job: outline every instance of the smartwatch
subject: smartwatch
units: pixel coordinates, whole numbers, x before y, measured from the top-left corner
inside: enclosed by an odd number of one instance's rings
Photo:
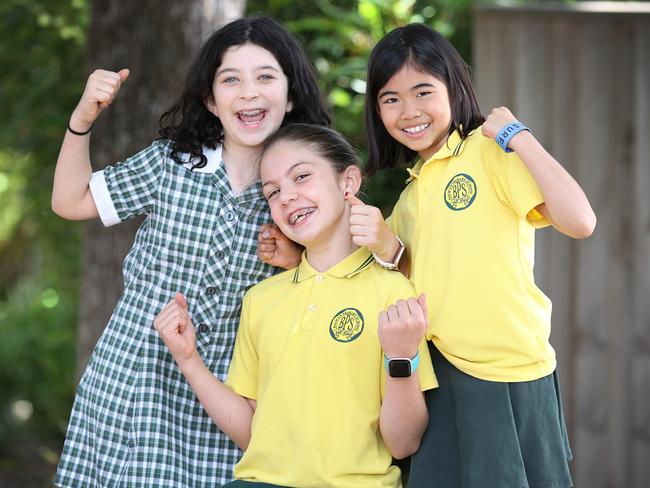
[[[419,365],[419,352],[412,358],[389,358],[384,355],[384,366],[389,376],[395,378],[406,378],[411,376],[417,369]]]
[[[393,258],[394,259],[390,262],[385,261],[380,258],[379,255],[374,252],[372,252],[374,258],[377,263],[383,268],[390,270],[397,270],[398,268],[399,262],[405,250],[405,246],[399,237],[395,236],[398,242],[398,250]]]

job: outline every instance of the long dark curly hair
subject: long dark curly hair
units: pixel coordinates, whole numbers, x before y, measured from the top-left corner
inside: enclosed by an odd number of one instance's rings
[[[181,155],[189,155],[195,167],[204,167],[208,162],[201,149],[204,145],[213,149],[223,141],[223,127],[219,119],[206,109],[205,102],[211,95],[215,73],[221,63],[225,51],[231,47],[250,43],[265,49],[274,55],[288,80],[288,98],[293,102],[293,109],[285,115],[283,123],[300,122],[329,126],[331,121],[316,80],[314,70],[305,53],[296,40],[280,23],[266,16],[252,16],[230,22],[213,33],[203,45],[190,67],[182,95],[160,118],[160,137],[172,141],[172,159],[181,164],[189,161]]]

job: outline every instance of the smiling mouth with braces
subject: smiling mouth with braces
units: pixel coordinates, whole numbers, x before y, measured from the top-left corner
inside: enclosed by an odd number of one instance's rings
[[[309,215],[315,211],[315,210],[314,206],[310,208],[302,209],[293,213],[290,217],[288,222],[292,225],[294,225],[305,218],[308,214]]]

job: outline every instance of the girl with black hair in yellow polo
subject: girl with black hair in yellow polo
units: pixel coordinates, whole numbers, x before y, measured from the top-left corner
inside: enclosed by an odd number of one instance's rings
[[[569,468],[571,456],[561,404],[555,353],[549,341],[552,303],[534,283],[534,229],[550,225],[571,238],[584,238],[591,234],[597,220],[581,187],[506,107],[497,108],[484,118],[480,111],[466,64],[443,35],[422,24],[410,24],[391,31],[375,46],[368,62],[366,113],[369,147],[368,174],[401,163],[416,163],[386,226],[377,209],[354,206],[352,232],[383,260],[390,260],[404,244],[410,257],[410,276],[417,290],[427,294],[429,324],[426,334],[440,388],[426,393],[430,421],[418,452],[411,459],[409,488],[565,488],[572,485]]]
[[[424,338],[426,310],[424,297],[414,298],[414,286],[402,275],[379,267],[368,250],[354,244],[348,224],[354,195],[358,192],[362,179],[354,149],[332,129],[297,123],[280,129],[265,145],[260,168],[262,187],[275,223],[285,235],[306,248],[298,267],[267,279],[250,289],[245,297],[233,356],[225,386],[208,370],[196,349],[194,331],[184,297],[179,294],[163,308],[154,324],[212,420],[244,450],[229,487],[400,487],[400,469],[392,463],[392,457],[403,458],[416,451],[427,423],[427,412],[422,392],[437,386]]]

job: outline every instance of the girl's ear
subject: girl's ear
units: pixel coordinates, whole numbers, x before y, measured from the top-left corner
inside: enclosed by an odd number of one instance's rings
[[[214,99],[214,98],[211,94],[209,97],[205,99],[204,103],[209,112],[211,112],[214,116],[219,117]]]
[[[353,195],[355,195],[359,192],[363,179],[361,171],[359,167],[353,165],[346,168],[340,176],[340,179],[343,192],[345,193],[346,191]]]
[[[293,107],[293,103],[290,99],[287,104],[286,113],[288,113],[292,111]]]

